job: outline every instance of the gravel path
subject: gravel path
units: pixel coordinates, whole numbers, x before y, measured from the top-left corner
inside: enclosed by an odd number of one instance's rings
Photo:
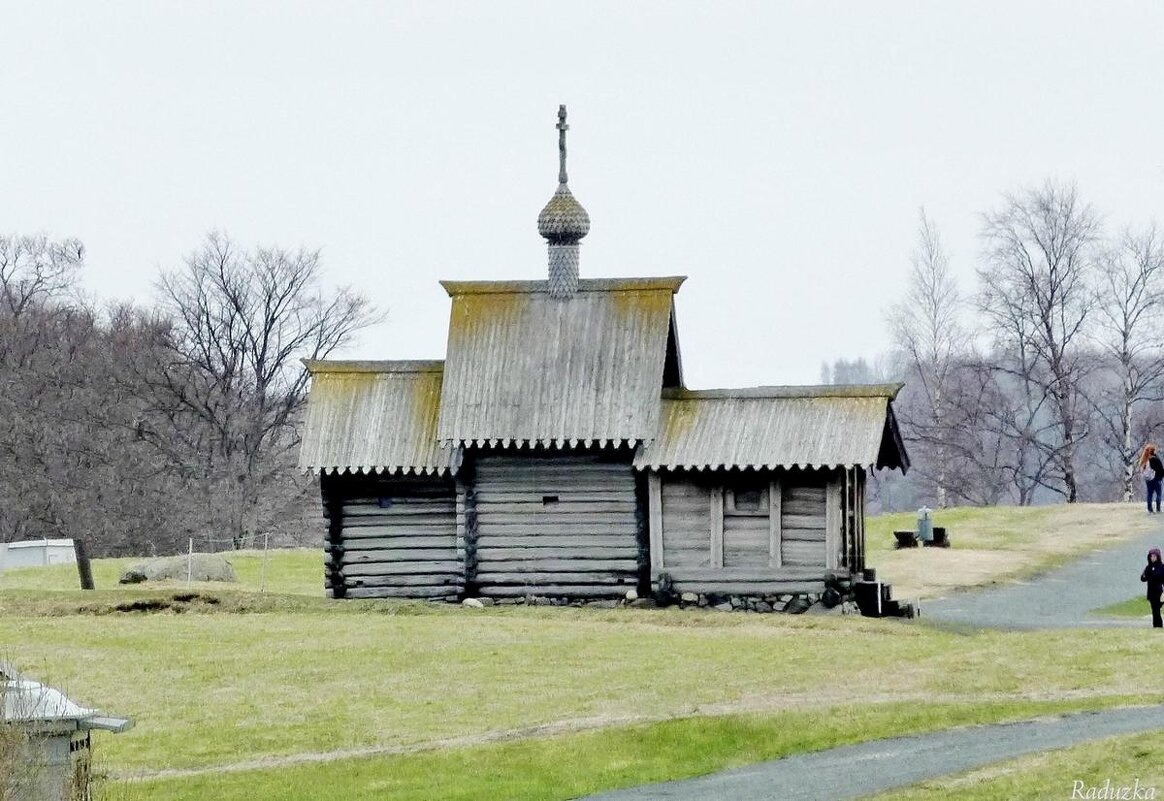
[[[692,779],[637,787],[589,797],[589,801],[833,801],[860,797],[1032,753],[1123,734],[1164,730],[1164,705],[1110,710],[1013,723],[952,729],[925,735],[885,739],[805,754]],[[1071,792],[1071,778],[1065,775],[1062,787],[1048,788],[1048,796],[1068,798]]]
[[[1092,610],[1129,599],[1144,592],[1139,578],[1148,548],[1164,543],[1164,534],[1157,532],[1128,541],[1109,549],[1093,552],[1075,562],[1028,581],[954,593],[944,598],[921,602],[921,619],[982,627],[1016,629],[1087,627],[1150,627],[1151,623],[1131,618],[1107,618],[1088,616]]]

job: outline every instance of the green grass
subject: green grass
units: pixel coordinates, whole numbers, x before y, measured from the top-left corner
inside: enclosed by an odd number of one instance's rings
[[[323,554],[321,549],[276,549],[268,552],[268,561],[266,573],[266,592],[323,597]],[[9,569],[0,576],[0,590],[40,590],[73,591],[79,588],[77,569],[73,563],[44,567]],[[199,582],[198,586],[228,587],[257,592],[261,587],[262,551],[244,550],[221,553],[234,567],[239,582],[230,584],[211,584]],[[137,558],[93,559],[92,566],[95,586],[99,589],[117,589],[120,574],[130,566],[144,560]],[[185,586],[185,582],[171,582],[169,586]]]
[[[1092,614],[1109,617],[1147,618],[1151,616],[1151,609],[1146,598],[1142,595],[1095,610]]]
[[[1001,722],[1080,708],[1076,702],[989,702],[952,704],[891,704],[832,707],[767,715],[741,715],[692,718],[590,732],[443,751],[340,760],[336,762],[205,776],[176,777],[116,787],[108,793],[114,798],[147,798],[163,801],[192,801],[205,798],[246,801],[257,798],[303,801],[328,797],[359,801],[390,798],[399,801],[475,801],[486,797],[521,801],[556,801],[639,784],[698,776],[733,767],[875,738],[912,734],[953,726]],[[1085,706],[1092,709],[1108,705],[1106,701]]]
[[[409,745],[568,720],[617,723],[629,716],[683,716],[699,712],[794,708],[878,701],[1073,699],[1134,695],[1142,685],[1141,666],[1155,646],[1137,631],[984,632],[967,635],[898,622],[856,618],[728,615],[716,612],[499,608],[475,611],[427,605],[379,604],[380,612],[352,612],[345,601],[290,612],[33,616],[0,615],[0,652],[30,673],[62,687],[81,702],[136,719],[135,729],[100,743],[112,767],[129,770],[218,765],[245,759],[319,751]],[[1071,659],[1047,659],[1045,654],[1071,654]]]
[[[1132,787],[1138,779],[1143,799],[1149,786],[1155,789],[1150,797],[1164,798],[1164,737],[1157,733],[1124,736],[1046,752],[996,764],[954,777],[947,777],[876,796],[876,801],[933,801],[951,799],[962,801],[1010,801],[1016,799],[1120,798],[1133,795],[1086,795],[1088,788],[1098,788],[1101,793],[1107,780],[1113,788]],[[1083,781],[1084,787],[1076,788],[1074,781]]]

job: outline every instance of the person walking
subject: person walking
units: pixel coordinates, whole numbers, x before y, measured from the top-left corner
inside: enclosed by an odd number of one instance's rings
[[[1161,511],[1161,498],[1164,487],[1164,464],[1158,455],[1154,444],[1149,443],[1144,448],[1139,461],[1141,472],[1146,484],[1146,497],[1147,509],[1149,513]],[[1155,502],[1155,509],[1153,509],[1153,498]]]
[[[1164,623],[1161,616],[1161,596],[1164,591],[1164,566],[1161,562],[1161,551],[1157,548],[1152,548],[1148,553],[1147,558],[1148,562],[1141,576],[1141,581],[1146,583],[1146,595],[1151,608],[1154,628],[1164,628]]]

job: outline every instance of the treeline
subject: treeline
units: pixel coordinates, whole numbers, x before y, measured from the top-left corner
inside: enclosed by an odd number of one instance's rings
[[[982,214],[976,287],[958,286],[936,225],[922,211],[909,283],[900,302],[887,314],[896,349],[872,367],[862,362],[840,362],[821,377],[836,382],[898,377],[907,384],[895,406],[914,467],[908,477],[880,474],[875,481],[878,501],[886,508],[933,506],[1129,500],[1142,490],[1136,460],[1143,444],[1161,435],[1164,425],[1164,241],[1152,223],[1142,227],[1106,227],[1098,213],[1080,198],[1075,186],[1049,182],[1005,197],[999,207]]]
[[[213,233],[175,269],[159,275],[154,304],[99,307],[79,291],[85,250],[78,240],[52,240],[44,236],[0,237],[0,542],[46,537],[81,537],[97,556],[178,552],[194,536],[200,544],[241,545],[267,534],[280,544],[316,535],[319,503],[311,482],[296,471],[297,429],[303,411],[307,378],[299,358],[324,358],[375,319],[367,300],[345,289],[329,292],[321,290],[319,252],[274,247],[245,249]]]

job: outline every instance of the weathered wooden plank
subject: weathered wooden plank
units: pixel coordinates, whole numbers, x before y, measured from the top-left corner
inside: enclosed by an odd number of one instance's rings
[[[378,507],[383,499],[388,499],[392,506],[406,506],[416,508],[441,507],[451,503],[454,498],[454,492],[450,488],[432,496],[420,497],[400,495],[389,492],[379,495],[372,495],[344,498],[342,503],[346,506],[374,506]]]
[[[344,582],[345,586],[386,587],[439,586],[444,587],[447,592],[457,592],[463,585],[463,580],[461,576],[453,576],[445,574],[417,574],[407,575],[345,576]],[[325,579],[325,586],[331,583]]]
[[[559,526],[573,524],[592,528],[596,526],[610,524],[628,524],[633,528],[635,524],[633,513],[616,514],[612,513],[602,513],[572,514],[568,511],[569,504],[562,504],[557,508],[561,511],[544,511],[540,514],[522,514],[491,512],[479,509],[478,514],[483,537],[487,526],[499,527],[514,524]]]
[[[637,581],[636,573],[620,572],[560,572],[525,572],[501,573],[479,573],[479,582],[482,586],[519,585],[530,587],[554,584],[571,584],[580,585],[597,584],[608,585],[622,584],[629,588],[633,588]]]
[[[782,536],[782,518],[784,506],[783,489],[779,480],[772,480],[770,484],[770,505],[768,522],[769,526],[769,545],[768,554],[770,567],[779,568],[782,562],[781,546]]]
[[[436,575],[459,576],[463,571],[463,566],[459,561],[451,560],[436,561],[378,562],[344,564],[343,570],[344,576],[393,576],[416,575]]]
[[[841,500],[841,489],[840,482],[834,478],[828,485],[826,495],[826,502],[827,506],[826,519],[825,563],[827,568],[836,568],[839,562],[838,555],[842,539]]]
[[[823,517],[825,513],[824,498],[819,501],[791,500],[784,498],[782,505],[784,514],[789,515],[806,515]]]
[[[444,586],[435,587],[357,587],[349,588],[345,594],[347,598],[360,599],[401,599],[456,600],[459,589]]]
[[[479,588],[480,595],[487,597],[509,597],[536,596],[590,598],[623,598],[628,588],[628,585],[571,585],[547,584],[535,587],[508,585],[484,585]]]
[[[796,515],[785,512],[782,516],[782,525],[787,528],[803,528],[807,529],[818,528],[824,529],[827,524],[826,509],[822,506],[820,510],[820,514],[808,515]]]
[[[818,566],[824,569],[826,565],[825,560],[825,548],[823,542],[810,542],[790,541],[786,538],[783,547],[783,562],[784,566],[805,565],[811,565]]]
[[[753,532],[763,535],[766,539],[769,529],[769,523],[768,516],[743,516],[724,514],[724,530],[736,532]]]
[[[498,558],[498,553],[489,553],[485,551],[478,551],[478,573],[482,576],[488,572],[551,572],[558,571],[581,572],[612,571],[637,571],[637,561],[633,559],[605,559],[525,558],[527,551],[513,556],[512,552],[505,554],[509,558]]]
[[[402,549],[369,551],[357,550],[346,550],[340,563],[345,566],[361,564],[382,563],[390,564],[404,562],[429,562],[452,561],[457,559],[457,551],[455,547],[435,549]]]
[[[825,543],[826,537],[826,533],[824,528],[817,529],[783,529],[783,538],[787,541],[804,541]]]
[[[723,494],[721,487],[710,493],[709,529],[711,562],[713,566],[723,566],[724,534]]]
[[[476,494],[478,503],[485,505],[501,503],[529,503],[542,504],[545,494],[553,494],[554,490],[546,491],[537,490],[507,491],[499,491],[490,487]],[[628,503],[633,505],[636,500],[633,490],[617,491],[613,489],[586,491],[571,489],[562,491],[573,501],[582,501],[590,503]]]
[[[551,548],[563,548],[593,550],[609,549],[620,550],[637,548],[635,540],[632,536],[605,536],[601,534],[587,534],[581,537],[549,534],[521,535],[508,536],[508,530],[506,534],[490,536],[487,544],[488,548],[528,548],[532,549]]]
[[[632,542],[636,534],[636,527],[630,523],[590,523],[587,519],[573,520],[568,524],[539,523],[519,524],[512,523],[499,525],[491,520],[479,520],[479,529],[484,538],[490,540],[507,536],[528,537],[557,536],[584,539],[594,539],[610,537],[624,538]]]
[[[811,566],[787,567],[777,569],[736,567],[732,568],[687,567],[667,571],[673,578],[691,581],[754,582],[765,581],[823,581],[827,572],[823,568]]]
[[[366,529],[382,528],[385,532],[390,531],[398,531],[428,529],[455,529],[455,517],[451,515],[447,517],[416,517],[405,519],[388,520],[383,518],[370,516],[344,519],[343,526],[345,533],[352,531],[356,535],[362,534],[366,536],[381,536],[375,531],[368,533]]]
[[[710,549],[705,547],[702,551],[688,550],[678,550],[668,549],[665,554],[665,565],[662,572],[670,572],[672,568],[701,567],[710,567]]]
[[[790,593],[819,593],[824,591],[824,581],[780,581],[744,582],[699,581],[673,580],[673,586],[676,592],[715,593],[730,595],[761,595]]]
[[[526,549],[484,547],[477,550],[478,563],[501,562],[513,562],[550,559],[554,560],[583,561],[637,560],[638,552],[637,547],[590,549],[570,547]]]
[[[349,537],[345,536],[343,544],[345,549],[349,551],[365,551],[425,548],[455,548],[457,537],[451,533],[438,536],[414,535],[408,535],[377,537]]]
[[[541,516],[547,514],[568,511],[573,515],[584,514],[588,516],[592,514],[622,514],[633,515],[636,509],[635,501],[616,502],[612,501],[594,502],[575,498],[567,493],[557,495],[558,501],[545,504],[540,498],[535,502],[491,502],[478,500],[478,512],[483,515],[511,515],[516,514]]]
[[[793,502],[823,504],[825,497],[825,488],[823,484],[819,486],[808,486],[793,484],[791,485],[785,485],[784,489],[786,500]]]

